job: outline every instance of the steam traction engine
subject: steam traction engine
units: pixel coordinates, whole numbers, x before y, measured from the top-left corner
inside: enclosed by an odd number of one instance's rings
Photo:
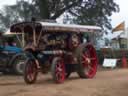
[[[83,78],[92,78],[95,76],[97,69],[97,62],[98,62],[95,49],[92,44],[88,42],[84,43],[83,41],[84,37],[83,36],[85,32],[97,32],[101,30],[102,29],[96,26],[91,26],[73,25],[59,24],[55,23],[37,22],[22,22],[11,26],[11,32],[20,32],[24,34],[25,45],[24,49],[26,53],[27,57],[25,62],[24,79],[27,84],[31,84],[35,82],[38,74],[38,72],[47,73],[51,71],[53,79],[56,83],[60,83],[64,82],[65,79],[69,77],[72,72],[77,72],[80,77]]]

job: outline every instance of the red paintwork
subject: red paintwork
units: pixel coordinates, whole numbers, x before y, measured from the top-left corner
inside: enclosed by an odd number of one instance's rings
[[[95,48],[91,45],[90,44],[86,46],[87,50],[87,51],[84,52],[82,57],[83,67],[87,68],[85,69],[87,70],[89,70],[85,73],[87,78],[93,78],[95,75],[97,70],[97,66],[98,60],[96,54]],[[86,60],[88,59],[91,61]],[[89,62],[90,62],[90,63],[89,64]]]
[[[55,72],[56,76],[57,80],[56,78],[57,81],[55,82],[60,83],[64,82],[65,78],[65,68],[64,63],[61,59],[60,61],[58,61],[55,67]]]

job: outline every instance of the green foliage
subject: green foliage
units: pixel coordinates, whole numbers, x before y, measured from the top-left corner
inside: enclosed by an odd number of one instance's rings
[[[36,11],[34,6],[25,1],[18,1],[17,4],[13,5],[7,6],[4,7],[3,10],[0,11],[0,31],[3,31],[7,30],[10,26],[11,25],[18,22],[23,21],[29,20],[33,14],[35,14]]]
[[[119,12],[119,6],[113,1],[115,0],[89,0],[89,2],[87,2],[88,0],[86,2],[81,5],[84,7],[82,7],[75,12],[77,16],[78,17],[74,19],[74,22],[79,24],[83,24],[96,25],[100,26],[104,29],[111,29],[112,27],[110,23],[111,20],[109,18],[112,14],[114,12]]]
[[[65,21],[63,22],[67,22],[71,21],[72,23],[83,24],[94,25],[98,25],[102,27],[104,29],[106,28],[111,29],[111,26],[109,18],[112,14],[112,12],[118,12],[119,10],[118,5],[113,1],[115,0],[30,0],[26,1],[22,0],[18,0],[16,5],[8,6],[5,7],[3,11],[0,12],[0,18],[1,30],[8,28],[11,24],[16,22],[25,20],[30,20],[31,17],[35,17],[41,19],[51,19],[55,20],[56,19],[65,13],[68,13],[66,17],[68,17],[68,19],[69,20],[66,20],[67,18],[64,17]],[[72,17],[72,20],[70,20],[69,21],[70,17]]]

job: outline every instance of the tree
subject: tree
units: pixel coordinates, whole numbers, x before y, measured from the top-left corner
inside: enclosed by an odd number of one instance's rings
[[[18,22],[23,21],[29,20],[32,15],[35,14],[34,16],[38,16],[39,14],[36,13],[36,10],[34,6],[25,1],[18,1],[17,4],[13,5],[7,6],[4,7],[3,10],[0,11],[0,23],[1,27],[0,25],[0,31],[4,31],[8,29],[10,26],[11,25]]]
[[[79,24],[83,24],[96,25],[101,26],[104,30],[106,33],[109,28],[109,30],[112,29],[111,22],[110,24],[111,19],[109,18],[112,14],[114,12],[119,12],[119,6],[113,1],[115,0],[89,0],[91,1],[87,3],[83,3],[82,7],[75,12],[76,14],[72,13],[77,16],[76,17],[75,19],[74,17],[74,22],[78,23]]]
[[[82,4],[83,0],[33,0],[34,3],[35,1],[35,6],[37,6],[40,11],[40,13],[41,17],[45,18],[48,19],[46,18],[51,19],[55,19],[59,17],[61,15],[66,11],[67,11],[76,6],[78,6]]]
[[[115,0],[33,0],[33,1],[38,10],[40,10],[40,15],[42,18],[49,19],[55,19],[59,17],[61,15],[66,12],[71,14],[67,14],[71,17],[72,16],[74,17],[73,21],[75,22],[73,23],[85,24],[94,25],[98,25],[105,29],[106,28],[110,29],[112,28],[111,26],[109,17],[111,16],[113,12],[118,12],[119,10],[119,6],[113,1]]]
[[[18,11],[16,11],[19,17],[25,20],[33,16],[37,18],[46,19],[53,19],[53,20],[57,19],[57,18],[65,13],[69,13],[67,14],[69,15],[64,17],[73,17],[73,19],[71,21],[75,23],[82,24],[100,25],[102,28],[106,28],[111,29],[111,25],[109,20],[109,16],[113,15],[112,14],[112,12],[117,12],[119,11],[119,7],[118,6],[114,1],[115,0],[27,0],[31,2],[30,3],[26,1],[22,0],[18,0],[17,4],[15,5],[17,10]],[[4,17],[6,17],[5,15]]]

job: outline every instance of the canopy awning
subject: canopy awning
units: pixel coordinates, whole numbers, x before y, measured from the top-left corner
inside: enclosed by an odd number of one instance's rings
[[[70,24],[61,24],[55,23],[41,22],[20,22],[22,23],[18,23],[11,26],[10,31],[11,32],[24,32],[22,31],[27,32],[33,32],[33,28],[36,32],[46,31],[47,32],[98,32],[100,31],[101,33],[101,28],[97,26],[78,25]]]
[[[18,34],[22,34],[22,33],[10,32],[10,30],[7,30],[7,31],[3,33],[3,35],[10,36]]]

